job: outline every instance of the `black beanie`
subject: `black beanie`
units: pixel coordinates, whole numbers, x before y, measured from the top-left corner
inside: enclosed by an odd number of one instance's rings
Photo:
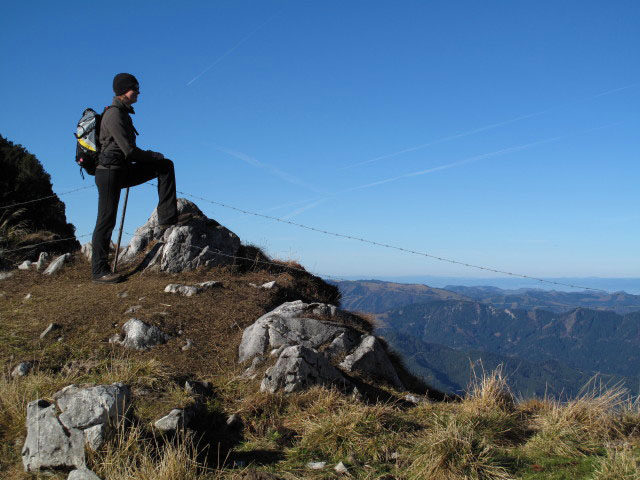
[[[114,77],[113,84],[113,89],[116,96],[120,96],[131,90],[139,91],[139,84],[136,78],[132,75],[128,73],[119,73]]]

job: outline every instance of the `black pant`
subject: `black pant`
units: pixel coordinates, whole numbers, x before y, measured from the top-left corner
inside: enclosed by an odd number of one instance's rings
[[[169,224],[177,222],[177,204],[174,165],[171,160],[165,159],[151,162],[139,162],[120,168],[96,168],[95,181],[99,194],[99,198],[97,219],[92,239],[92,274],[95,279],[110,272],[108,261],[109,246],[113,230],[115,226],[121,189],[138,185],[154,178],[158,177],[158,224]]]

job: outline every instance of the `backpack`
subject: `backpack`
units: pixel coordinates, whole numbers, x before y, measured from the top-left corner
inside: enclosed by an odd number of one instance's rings
[[[75,161],[80,167],[80,174],[84,180],[83,170],[90,175],[95,175],[95,171],[98,164],[98,155],[100,150],[99,137],[100,123],[102,116],[90,108],[86,108],[83,113],[77,125],[77,130],[75,136],[77,140],[76,145],[76,154]],[[106,107],[105,111],[110,107]]]

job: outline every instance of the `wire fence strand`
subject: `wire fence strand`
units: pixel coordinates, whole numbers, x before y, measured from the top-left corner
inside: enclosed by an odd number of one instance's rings
[[[546,284],[593,291],[606,292],[607,290],[551,280],[533,276],[465,262],[407,248],[351,235],[334,232],[265,214],[258,213],[182,191],[177,191],[179,194],[251,216],[262,218],[300,228],[317,233],[350,240],[423,257],[447,263],[512,277],[521,278]],[[0,210],[21,206],[73,193],[95,187],[95,184],[56,194],[10,205],[0,206]],[[54,240],[10,250],[2,251],[8,253],[30,248],[47,243],[66,241],[72,238]],[[148,182],[145,184],[157,188],[157,184]],[[90,235],[88,234],[76,238],[80,238]],[[328,279],[333,277],[324,276]]]
[[[179,194],[248,215],[259,217],[326,235],[347,239],[355,241],[424,257],[448,263],[489,272],[525,279],[542,283],[579,289],[604,292],[608,292],[602,289],[545,279],[528,275],[493,268],[447,258],[394,245],[379,242],[351,235],[333,232],[280,218],[247,210],[188,193],[189,192],[178,191]],[[148,185],[156,187],[156,184],[148,183]]]
[[[38,202],[57,197],[73,193],[91,188],[96,188],[95,184],[87,186],[68,191],[43,197],[36,199],[31,200],[10,205],[0,206],[0,210],[7,209]]]

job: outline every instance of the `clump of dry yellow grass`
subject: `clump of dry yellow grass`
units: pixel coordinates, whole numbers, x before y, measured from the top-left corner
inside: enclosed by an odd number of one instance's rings
[[[593,480],[640,480],[640,452],[634,451],[627,446],[622,448],[607,448],[607,452],[606,456],[600,459],[595,469]]]
[[[561,456],[591,455],[597,453],[607,441],[625,436],[621,429],[622,414],[628,394],[626,390],[619,386],[608,388],[595,384],[595,380],[584,389],[580,396],[565,403],[555,399],[545,399],[531,419],[531,429],[536,432],[525,445],[524,450],[532,453]]]
[[[105,480],[196,480],[213,477],[207,475],[207,470],[198,458],[198,448],[192,437],[187,434],[181,434],[170,440],[159,437],[150,437],[140,425],[126,426],[124,421],[118,431],[119,433],[98,452],[92,453],[89,458],[89,467]]]

